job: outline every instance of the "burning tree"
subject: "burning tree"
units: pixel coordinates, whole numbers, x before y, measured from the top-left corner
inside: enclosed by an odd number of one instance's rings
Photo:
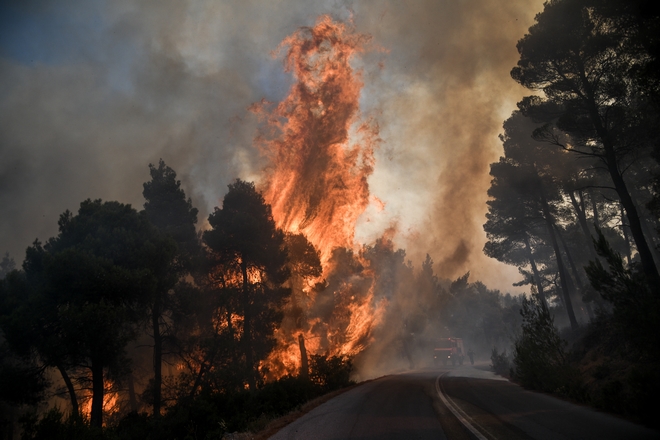
[[[351,67],[351,59],[363,50],[370,37],[354,32],[344,24],[333,22],[329,16],[322,16],[313,28],[303,27],[282,42],[279,51],[287,51],[284,60],[286,70],[293,73],[295,81],[286,98],[270,112],[267,104],[256,105],[252,108],[269,122],[256,141],[270,160],[263,186],[265,200],[272,206],[273,214],[278,226],[293,233],[304,232],[307,237],[321,252],[322,261],[326,263],[335,247],[353,248],[356,221],[369,203],[369,189],[367,179],[373,170],[374,160],[373,154],[378,141],[378,127],[370,121],[362,121],[359,112],[359,99],[362,86],[361,75]]]
[[[209,217],[209,222],[213,229],[205,232],[203,238],[212,253],[216,274],[225,289],[234,289],[238,301],[230,301],[227,306],[235,310],[229,310],[227,326],[234,329],[240,336],[246,380],[252,390],[256,388],[257,363],[266,357],[274,345],[273,332],[282,319],[281,307],[290,290],[282,286],[290,274],[287,264],[287,253],[284,240],[284,233],[276,227],[270,208],[252,183],[237,180],[229,186],[229,191],[224,198],[222,208],[217,208]],[[233,322],[234,315],[240,319]]]
[[[289,266],[291,273],[289,284],[291,291],[291,295],[284,309],[285,316],[278,330],[281,343],[291,346],[296,345],[296,333],[300,354],[301,365],[300,372],[301,377],[307,377],[309,370],[309,366],[307,354],[305,336],[310,330],[310,307],[312,303],[310,294],[312,290],[323,287],[323,283],[316,281],[322,276],[322,269],[319,252],[307,239],[303,234],[296,234],[288,233],[285,238],[289,257]],[[297,365],[298,359],[294,351],[290,350],[288,359],[279,352],[271,353],[267,361],[269,373],[276,376],[287,370],[292,365]]]
[[[377,316],[373,293],[373,278],[364,268],[368,265],[361,261],[354,240],[356,223],[370,202],[368,178],[373,171],[375,150],[379,142],[377,124],[372,120],[362,118],[359,111],[359,101],[362,88],[361,72],[350,65],[356,56],[364,51],[370,40],[369,36],[358,33],[348,24],[334,22],[329,16],[321,16],[313,27],[303,27],[282,41],[277,52],[284,53],[284,68],[293,74],[295,81],[285,99],[275,107],[264,101],[251,107],[265,122],[255,141],[269,161],[262,184],[264,198],[272,207],[273,217],[280,228],[292,234],[303,234],[319,252],[325,280],[318,276],[308,278],[304,292],[304,310],[300,310],[301,302],[287,310],[300,316],[287,316],[288,323],[303,319],[307,322],[282,326],[278,331],[279,347],[266,363],[278,375],[295,372],[300,366],[299,350],[307,340],[311,354],[354,355],[363,349]],[[355,269],[345,272],[350,279],[338,275],[351,267]]]

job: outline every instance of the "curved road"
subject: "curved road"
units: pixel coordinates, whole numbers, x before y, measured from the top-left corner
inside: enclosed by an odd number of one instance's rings
[[[614,417],[542,394],[528,391],[488,372],[469,366],[451,368],[422,370],[387,376],[363,384],[319,406],[272,436],[271,440],[318,439],[479,439],[659,439],[660,433]]]

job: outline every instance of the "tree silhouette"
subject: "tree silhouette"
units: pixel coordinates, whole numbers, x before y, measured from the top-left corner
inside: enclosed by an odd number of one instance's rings
[[[13,322],[29,330],[29,335],[44,362],[59,369],[70,391],[73,405],[76,412],[75,392],[67,373],[67,368],[82,367],[91,373],[92,390],[91,425],[102,427],[105,371],[120,373],[125,362],[124,352],[125,344],[135,336],[135,324],[142,319],[142,310],[158,284],[156,277],[172,258],[175,248],[171,241],[162,237],[149,222],[144,214],[139,214],[129,206],[117,202],[82,201],[77,216],[67,211],[60,216],[58,236],[50,239],[43,245],[37,241],[27,250],[23,268],[26,280],[22,295],[15,298],[16,304]]]
[[[203,240],[212,252],[211,257],[217,271],[221,271],[225,287],[238,287],[238,309],[234,311],[242,317],[241,341],[246,378],[251,390],[256,388],[258,362],[266,357],[274,345],[273,333],[282,318],[281,309],[284,299],[290,294],[290,290],[282,286],[291,275],[287,265],[287,252],[285,247],[284,234],[274,223],[270,206],[266,204],[262,195],[256,191],[254,184],[237,179],[234,183],[230,184],[228,193],[224,196],[222,208],[217,208],[209,217],[209,223],[213,228],[203,234]]]
[[[644,233],[639,213],[623,173],[639,155],[641,151],[649,148],[658,138],[657,124],[649,124],[647,90],[640,87],[639,74],[651,60],[644,46],[625,23],[627,14],[609,14],[616,2],[589,0],[555,0],[546,3],[543,12],[537,15],[536,22],[517,46],[521,58],[511,73],[513,78],[522,85],[533,90],[542,90],[546,97],[533,96],[525,98],[519,105],[523,113],[545,123],[544,127],[535,131],[535,138],[549,142],[581,156],[592,157],[601,161],[609,175],[629,221],[630,230],[638,251],[644,272],[652,285],[660,286],[660,276]],[[551,128],[551,124],[571,135],[570,143],[560,140]]]
[[[577,321],[573,310],[569,287],[569,275],[564,264],[557,234],[556,210],[552,202],[562,200],[559,188],[560,177],[566,166],[566,160],[573,157],[560,150],[544,148],[543,144],[524,134],[529,123],[520,112],[514,112],[511,118],[504,123],[505,133],[502,138],[506,155],[497,163],[491,165],[491,174],[494,178],[488,194],[494,199],[489,202],[488,222],[484,225],[489,241],[484,248],[486,253],[504,261],[519,262],[521,257],[529,260],[541,299],[546,305],[546,301],[530,242],[533,229],[543,224],[547,241],[554,251],[563,301],[572,327],[577,327]]]
[[[16,265],[14,259],[10,257],[8,252],[7,252],[0,261],[0,280],[4,278],[10,272],[15,269]]]
[[[168,167],[161,158],[157,167],[149,165],[151,180],[143,184],[143,195],[146,201],[144,205],[146,216],[164,235],[174,240],[177,246],[176,252],[168,265],[162,267],[163,271],[157,275],[158,285],[150,302],[151,314],[151,328],[154,342],[153,357],[154,378],[151,388],[153,403],[153,415],[160,415],[162,400],[161,394],[162,378],[163,339],[166,335],[167,328],[172,328],[165,322],[173,306],[169,293],[180,278],[190,271],[193,258],[198,254],[200,249],[195,228],[198,210],[192,206],[191,200],[187,199],[174,170]]]
[[[18,314],[16,310],[23,307],[22,298],[26,292],[26,283],[25,274],[21,271],[13,269],[0,277],[0,400],[12,405],[30,404],[34,405],[42,401],[45,396],[45,391],[49,384],[45,373],[46,368],[40,360],[35,348],[39,341],[32,338],[37,335],[24,319],[24,313],[30,311],[23,309]]]

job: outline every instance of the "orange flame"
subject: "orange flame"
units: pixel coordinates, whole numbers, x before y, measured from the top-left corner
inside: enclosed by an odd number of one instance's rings
[[[368,179],[375,165],[374,150],[379,146],[378,125],[374,120],[362,118],[359,111],[359,100],[362,87],[361,72],[353,69],[350,62],[366,48],[371,37],[356,33],[351,26],[335,22],[328,16],[320,16],[314,27],[303,27],[282,41],[276,53],[285,52],[284,63],[286,71],[291,72],[295,81],[286,98],[276,107],[264,100],[250,108],[266,122],[255,141],[270,161],[262,183],[262,191],[267,202],[271,205],[274,219],[279,227],[290,233],[303,233],[319,251],[325,279],[339,271],[337,261],[333,262],[333,251],[338,248],[348,249],[354,266],[366,267],[359,254],[353,255],[355,226],[370,202]],[[313,311],[318,308],[320,293],[307,289],[295,293],[291,309],[304,307],[306,323],[293,325],[294,319],[285,320],[276,333],[279,346],[261,366],[270,379],[296,373],[302,364],[297,335],[302,334],[309,354],[356,355],[370,343],[372,330],[382,316],[386,301],[374,301],[373,275],[363,270],[342,281],[327,284],[332,293],[323,292],[324,301],[334,304],[331,313],[315,317]],[[377,198],[371,198],[380,209],[385,207]],[[307,280],[307,285],[320,280]]]
[[[104,383],[104,391],[102,408],[104,424],[105,425],[108,417],[111,416],[120,411],[119,398],[119,393],[114,382],[105,378]],[[81,401],[81,410],[84,416],[88,418],[90,417],[92,408],[92,398],[93,394],[91,389],[84,389]]]
[[[303,233],[320,250],[322,262],[326,264],[334,247],[352,248],[356,222],[369,203],[369,190],[367,179],[374,169],[374,150],[379,142],[377,125],[372,121],[362,121],[359,114],[359,100],[362,84],[360,72],[354,71],[350,64],[352,58],[363,50],[370,37],[352,32],[346,25],[333,22],[329,16],[321,16],[313,28],[303,27],[281,43],[278,52],[286,50],[285,67],[296,79],[287,97],[268,114],[267,103],[253,106],[253,110],[267,118],[269,133],[277,137],[268,140],[265,132],[256,140],[272,163],[267,169],[263,187],[264,198],[272,207],[274,217],[279,227],[293,233]],[[349,134],[356,139],[352,143]]]

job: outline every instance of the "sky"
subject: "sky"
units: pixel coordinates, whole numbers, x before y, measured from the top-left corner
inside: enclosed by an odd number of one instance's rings
[[[238,178],[259,182],[265,163],[253,141],[259,121],[247,108],[262,99],[277,103],[285,97],[293,79],[284,71],[281,54],[274,53],[282,40],[302,26],[312,26],[322,13],[352,24],[357,32],[372,35],[370,50],[354,63],[362,72],[361,114],[377,119],[382,141],[369,182],[371,193],[385,204],[383,211],[369,206],[355,233],[358,244],[368,244],[393,225],[396,230],[394,240],[418,269],[427,252],[433,258],[436,274],[454,279],[470,270],[470,281],[480,280],[491,288],[520,293],[511,284],[521,279],[516,269],[482,255],[490,164],[504,154],[498,135],[518,100],[531,93],[514,82],[509,73],[518,60],[516,45],[543,7],[542,0],[315,1],[127,0],[0,1],[0,249],[21,263],[26,248],[36,239],[43,241],[57,234],[57,219],[67,209],[75,212],[84,199],[118,200],[142,209],[142,184],[150,179],[148,165],[162,159],[175,171],[199,212],[199,226],[204,229],[209,212],[220,205],[229,183]]]

